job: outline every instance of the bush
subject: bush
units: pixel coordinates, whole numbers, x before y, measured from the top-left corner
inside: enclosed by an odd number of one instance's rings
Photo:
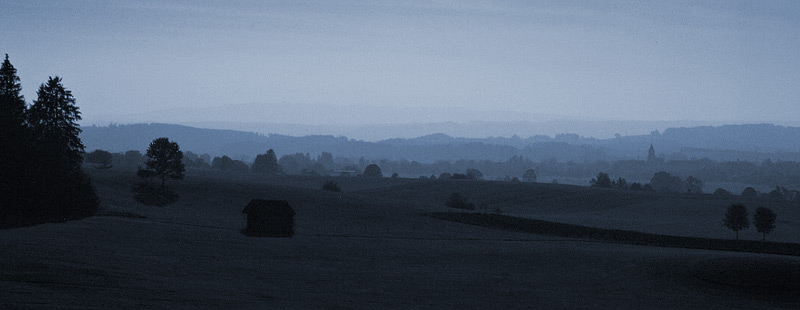
[[[524,172],[522,177],[525,182],[536,182],[537,178],[535,171],[533,169],[529,169]]]
[[[100,169],[108,169],[112,167],[112,153],[99,149],[86,154],[86,162],[90,163],[95,164],[95,168]]]
[[[382,173],[381,168],[375,164],[369,164],[365,169],[363,173],[364,178],[365,177],[374,178],[380,178],[383,176]]]
[[[461,194],[459,193],[452,193],[449,197],[446,204],[447,207],[454,208],[470,210],[474,210],[475,209],[475,205],[474,204],[465,202]]]
[[[479,170],[470,168],[471,169],[467,169],[465,175],[470,179],[479,180],[483,179],[483,174]]]
[[[341,192],[341,190],[337,182],[333,181],[328,181],[323,184],[322,190],[326,191],[335,192]]]
[[[592,187],[609,188],[612,186],[612,182],[608,174],[606,173],[601,172],[599,173],[598,173],[597,177],[592,179],[590,183]]]
[[[721,188],[717,188],[713,193],[714,196],[724,197],[728,197],[732,195],[732,193],[726,190]]]
[[[461,179],[465,180],[470,178],[467,175],[458,173],[454,173],[451,177],[451,179]]]
[[[758,192],[752,187],[747,187],[742,191],[741,196],[747,198],[755,198],[758,196]]]

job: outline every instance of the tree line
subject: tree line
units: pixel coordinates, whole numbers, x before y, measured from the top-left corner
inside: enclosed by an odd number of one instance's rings
[[[0,163],[0,227],[10,227],[32,225],[46,222],[70,220],[90,216],[96,213],[99,201],[90,179],[82,170],[84,145],[79,137],[81,130],[78,124],[81,116],[71,91],[65,88],[60,77],[49,77],[48,81],[40,85],[37,91],[37,98],[29,106],[21,94],[22,87],[16,70],[6,53],[0,72]]]

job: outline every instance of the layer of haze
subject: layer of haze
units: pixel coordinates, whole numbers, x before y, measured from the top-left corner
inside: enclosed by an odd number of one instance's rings
[[[768,122],[788,125],[800,116],[800,1],[555,1],[351,1],[3,1],[0,13],[0,52],[8,53],[22,80],[25,97],[33,101],[36,88],[51,75],[63,76],[65,86],[73,90],[86,123],[164,122],[189,124],[264,123],[306,124],[316,126],[486,121],[619,120],[737,123]]]

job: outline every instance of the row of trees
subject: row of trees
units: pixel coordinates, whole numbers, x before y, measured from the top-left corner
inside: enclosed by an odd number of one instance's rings
[[[742,204],[732,204],[727,210],[724,219],[724,226],[732,230],[736,233],[736,238],[738,241],[738,231],[749,228],[750,224],[746,207]],[[776,213],[772,210],[765,207],[758,207],[754,215],[753,220],[754,225],[759,233],[762,233],[762,240],[765,240],[765,235],[775,229]]]
[[[84,146],[79,137],[81,130],[78,124],[81,117],[73,94],[63,86],[61,77],[51,77],[37,89],[37,98],[29,107],[21,93],[21,82],[7,54],[0,68],[0,159],[0,226],[5,227],[29,225],[53,221],[62,221],[90,216],[96,213],[98,206],[98,199],[90,179],[81,170]]]
[[[617,188],[639,190],[650,190],[662,192],[680,192],[703,193],[703,182],[700,180],[691,176],[684,180],[677,176],[674,176],[667,172],[663,171],[659,171],[654,174],[649,183],[643,185],[635,181],[629,185],[626,179],[621,177],[614,180],[611,179],[608,173],[601,172],[594,178],[590,180],[591,187],[610,188]]]

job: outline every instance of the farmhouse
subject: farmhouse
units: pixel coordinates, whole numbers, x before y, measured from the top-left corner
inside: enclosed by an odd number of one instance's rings
[[[293,233],[294,216],[296,214],[286,200],[269,200],[253,199],[247,205],[241,212],[247,214],[247,227],[243,232],[248,236],[271,237],[291,237]]]

